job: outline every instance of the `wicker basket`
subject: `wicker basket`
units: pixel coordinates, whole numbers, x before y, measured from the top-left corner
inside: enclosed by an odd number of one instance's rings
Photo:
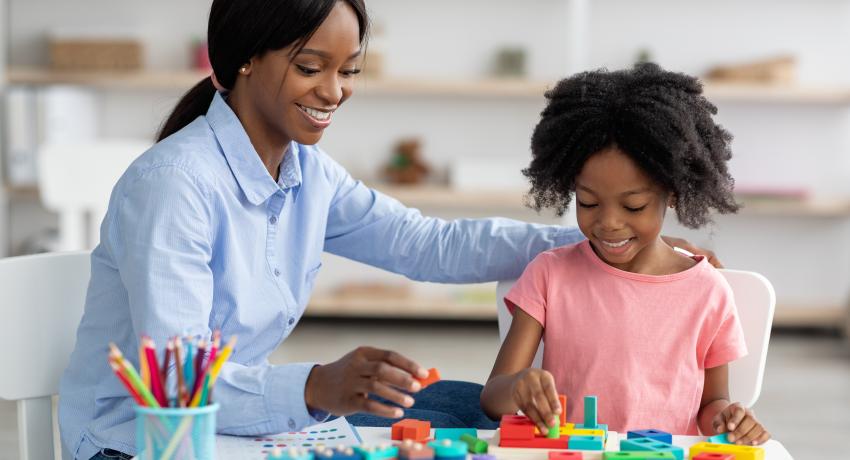
[[[143,47],[140,42],[130,39],[74,39],[64,38],[62,39],[51,39],[49,43],[51,64],[54,69],[68,71],[125,71],[140,70],[143,66]]]

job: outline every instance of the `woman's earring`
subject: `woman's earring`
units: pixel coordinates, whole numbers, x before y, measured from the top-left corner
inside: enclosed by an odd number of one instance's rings
[[[247,73],[248,69],[248,66],[246,65],[244,65],[239,69],[240,73],[244,74]]]

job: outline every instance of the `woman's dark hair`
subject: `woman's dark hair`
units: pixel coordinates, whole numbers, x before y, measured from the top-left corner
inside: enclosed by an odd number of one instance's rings
[[[697,228],[711,221],[709,214],[712,208],[721,213],[734,213],[739,207],[733,196],[734,181],[727,169],[727,162],[731,157],[730,147],[731,135],[711,119],[718,109],[702,96],[702,85],[696,78],[664,70],[656,64],[642,63],[632,69],[610,72],[605,69],[581,73],[561,81],[545,95],[548,102],[534,131],[531,142],[532,162],[522,173],[531,181],[530,204],[534,209],[553,208],[561,216],[568,207],[575,189],[575,180],[589,156],[614,145],[626,154],[651,177],[674,195],[678,220],[687,227]]]
[[[369,21],[364,0],[214,0],[211,7],[207,32],[209,57],[214,72],[220,84],[225,88],[232,88],[236,80],[238,69],[253,57],[260,56],[269,51],[279,50],[295,44],[293,55],[299,51],[328,16],[338,1],[343,1],[350,5],[357,15],[360,29],[360,40],[363,44],[368,34]],[[163,125],[157,137],[157,141],[164,139],[187,125],[199,116],[205,114],[216,92],[211,79],[207,77],[187,92],[181,99]]]

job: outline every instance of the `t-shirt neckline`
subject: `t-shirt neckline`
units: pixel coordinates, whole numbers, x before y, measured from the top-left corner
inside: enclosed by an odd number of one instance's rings
[[[697,255],[691,257],[698,262],[686,270],[676,273],[664,275],[654,275],[635,273],[622,270],[614,267],[608,264],[597,255],[594,251],[589,240],[586,240],[580,243],[581,249],[585,256],[589,258],[595,266],[612,275],[619,277],[637,281],[653,283],[660,283],[680,280],[694,276],[697,272],[702,270],[708,262],[705,256]]]

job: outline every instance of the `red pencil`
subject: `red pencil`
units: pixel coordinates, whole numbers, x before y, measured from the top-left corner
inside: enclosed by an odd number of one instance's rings
[[[177,406],[185,408],[188,403],[188,393],[184,376],[182,361],[182,339],[177,336],[174,340],[174,355],[177,378]]]
[[[146,404],[142,398],[121,370],[121,366],[118,364],[116,360],[109,358],[109,365],[113,370],[116,375],[139,406],[146,406]]]
[[[170,403],[168,400],[168,375],[170,363],[173,352],[174,347],[173,340],[168,340],[167,343],[162,367],[161,374],[163,389],[167,402]]]
[[[154,396],[161,406],[162,407],[169,407],[164,393],[162,378],[161,380],[162,375],[159,371],[158,361],[156,357],[155,346],[154,342],[148,337],[144,337],[142,340],[145,351],[148,361],[149,368],[151,375],[151,390]]]

